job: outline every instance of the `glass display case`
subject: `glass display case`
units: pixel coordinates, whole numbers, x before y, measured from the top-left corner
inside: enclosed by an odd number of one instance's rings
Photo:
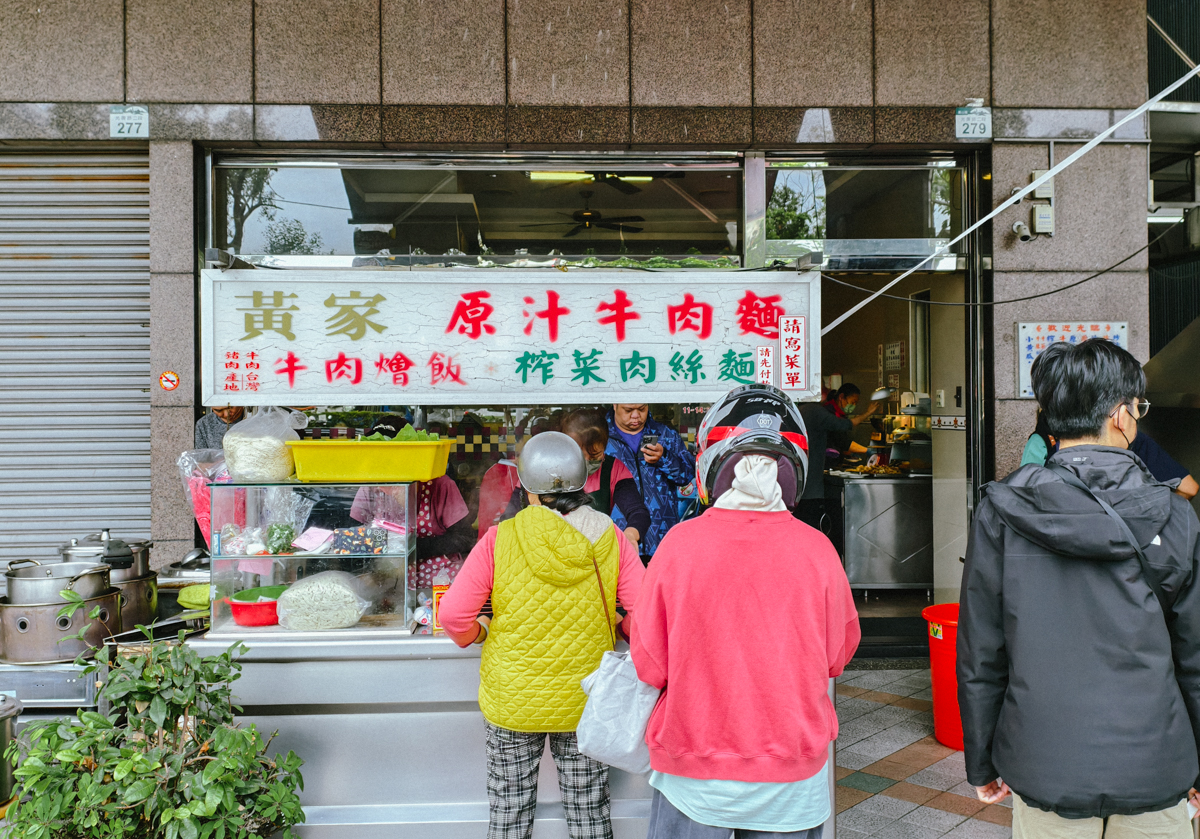
[[[350,484],[281,483],[277,484],[211,484],[212,608],[211,631],[217,634],[256,635],[328,630],[387,631],[421,634],[434,632],[433,598],[439,579],[431,587],[417,588],[415,483]]]

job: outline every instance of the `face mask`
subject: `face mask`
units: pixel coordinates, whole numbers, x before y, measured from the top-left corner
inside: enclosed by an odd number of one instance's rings
[[[848,403],[844,410],[847,415],[851,415],[855,413],[857,408],[857,403]]]
[[[586,460],[587,472],[589,476],[598,472],[602,467],[604,462],[603,458],[595,461],[591,460]]]

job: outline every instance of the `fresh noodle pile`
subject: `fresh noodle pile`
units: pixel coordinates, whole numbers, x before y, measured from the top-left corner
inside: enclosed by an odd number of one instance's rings
[[[345,628],[356,625],[371,603],[359,596],[357,579],[348,573],[329,570],[301,580],[289,587],[278,599],[277,611],[280,625],[289,630],[324,630]]]

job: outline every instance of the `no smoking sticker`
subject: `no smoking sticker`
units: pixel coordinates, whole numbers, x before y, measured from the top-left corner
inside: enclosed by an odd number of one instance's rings
[[[180,378],[178,374],[173,371],[165,371],[160,375],[159,380],[160,387],[166,391],[173,391],[180,385]]]

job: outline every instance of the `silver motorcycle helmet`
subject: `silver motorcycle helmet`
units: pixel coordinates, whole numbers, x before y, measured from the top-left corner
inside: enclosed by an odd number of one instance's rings
[[[537,495],[566,493],[583,490],[587,477],[587,467],[583,453],[578,444],[569,436],[560,432],[547,431],[538,434],[529,440],[522,450],[518,462],[518,475],[523,489]]]

